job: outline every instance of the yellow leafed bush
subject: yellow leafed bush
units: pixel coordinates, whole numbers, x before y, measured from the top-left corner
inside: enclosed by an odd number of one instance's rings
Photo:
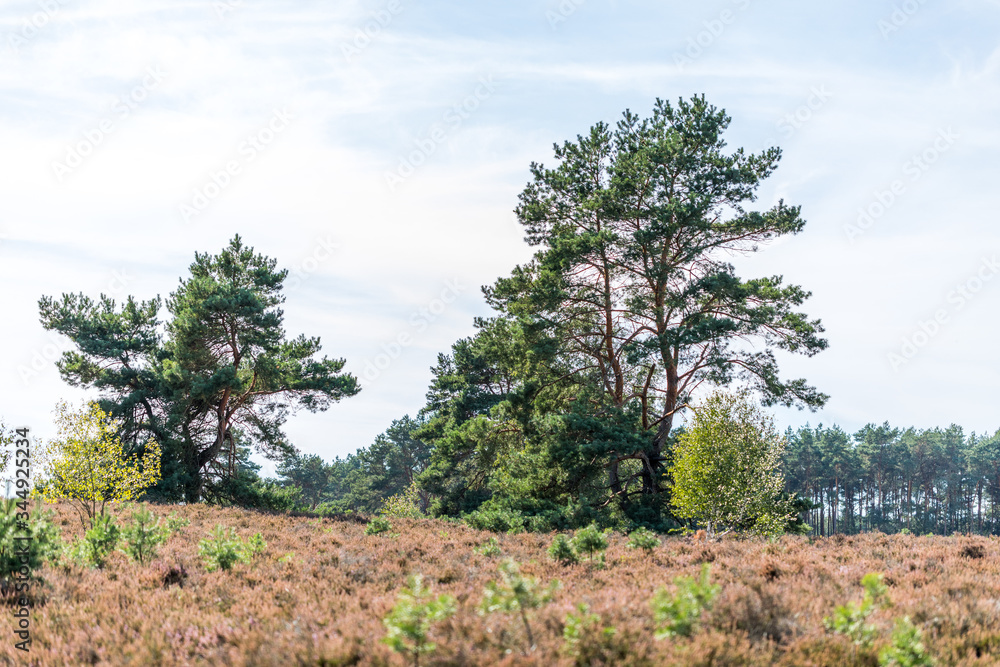
[[[42,458],[44,478],[37,488],[49,503],[64,499],[71,501],[87,524],[93,523],[95,516],[103,515],[106,502],[135,500],[160,480],[160,446],[152,438],[143,445],[141,454],[128,455],[118,434],[116,422],[96,404],[92,402],[76,412],[64,401],[56,405],[58,437],[45,445]]]

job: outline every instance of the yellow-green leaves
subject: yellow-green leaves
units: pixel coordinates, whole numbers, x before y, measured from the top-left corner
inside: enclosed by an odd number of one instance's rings
[[[64,400],[57,405],[58,437],[46,445],[43,460],[45,478],[39,487],[46,501],[71,500],[91,522],[97,514],[102,514],[106,502],[135,500],[160,480],[160,446],[153,440],[146,441],[141,455],[127,455],[118,432],[118,424],[93,401],[76,412]]]
[[[670,470],[672,497],[675,515],[700,522],[712,533],[739,530],[761,535],[779,535],[793,514],[790,501],[779,499],[784,484],[780,469],[785,442],[775,429],[771,418],[754,405],[747,394],[718,392],[712,395],[698,408],[688,430],[680,436],[674,450],[674,461]]]

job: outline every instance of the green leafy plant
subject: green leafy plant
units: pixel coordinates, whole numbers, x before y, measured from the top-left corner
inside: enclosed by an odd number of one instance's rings
[[[579,562],[579,557],[570,540],[563,534],[557,534],[548,550],[550,557],[564,565],[574,564]]]
[[[879,664],[885,667],[923,667],[933,665],[933,660],[927,653],[921,630],[913,624],[907,616],[897,620],[891,639],[891,644],[883,649],[879,655]]]
[[[655,594],[651,602],[657,629],[655,636],[657,640],[678,636],[690,637],[697,626],[703,611],[710,610],[720,590],[720,586],[709,584],[710,568],[709,564],[703,564],[700,577],[697,581],[691,577],[679,577],[674,580],[676,591],[672,594],[666,589],[661,587]]]
[[[13,579],[22,566],[26,566],[31,573],[37,571],[46,561],[55,557],[59,551],[59,532],[57,527],[50,522],[51,513],[42,511],[37,507],[29,514],[26,500],[3,499],[0,509],[0,578],[7,580]],[[19,538],[30,537],[26,540],[15,540]],[[26,553],[22,551],[26,546]]]
[[[383,533],[387,533],[392,530],[392,525],[389,520],[383,517],[375,517],[370,520],[365,529],[365,535],[378,535]]]
[[[600,628],[600,615],[589,613],[589,606],[585,604],[577,604],[577,613],[568,613],[564,621],[563,637],[564,641],[562,649],[563,654],[576,660],[577,664],[590,664],[584,660],[585,644],[588,637],[594,630],[598,630],[597,634],[599,643],[605,643],[617,634],[617,630],[613,628]]]
[[[121,530],[121,536],[125,543],[125,548],[121,550],[142,565],[156,557],[158,548],[167,541],[171,533],[169,524],[165,523],[146,508],[141,507],[131,512],[132,523]]]
[[[865,591],[861,602],[850,602],[846,605],[836,607],[832,616],[824,619],[824,625],[829,631],[850,637],[855,644],[859,646],[870,647],[877,635],[877,630],[874,625],[867,623],[868,619],[879,607],[887,607],[891,605],[887,597],[888,588],[883,582],[883,575],[875,573],[869,573],[863,577],[861,583]]]
[[[721,391],[713,394],[694,411],[694,418],[676,442],[669,471],[671,498],[674,513],[678,518],[694,520],[705,527],[710,538],[733,530],[769,537],[780,535],[795,515],[794,498],[781,493],[785,484],[781,468],[787,442],[775,428],[773,418],[761,410],[747,392],[729,393]]]
[[[259,533],[245,541],[238,537],[232,528],[226,529],[221,525],[217,525],[210,537],[199,541],[199,554],[203,557],[208,571],[214,571],[218,569],[229,570],[238,562],[249,563],[253,557],[261,552],[266,548],[266,544]]]
[[[484,556],[495,556],[500,555],[501,551],[499,544],[495,538],[491,537],[487,542],[474,548],[474,551]]]
[[[456,610],[454,599],[450,596],[443,595],[433,598],[429,589],[423,585],[422,574],[409,577],[408,586],[403,588],[397,598],[397,603],[383,621],[388,633],[382,641],[398,653],[407,653],[412,656],[414,666],[419,666],[420,655],[432,652],[437,646],[429,640],[429,632],[432,625],[453,615]]]
[[[419,490],[415,482],[405,490],[384,500],[380,513],[383,517],[402,518],[421,518],[423,514],[420,509],[420,499]]]
[[[479,609],[481,616],[498,612],[518,614],[525,628],[528,644],[526,653],[534,648],[535,642],[527,614],[531,610],[540,608],[551,601],[555,593],[562,585],[557,581],[553,581],[544,589],[540,589],[537,579],[522,577],[519,566],[515,561],[508,559],[499,565],[500,581],[489,582],[484,591],[484,596]]]
[[[660,546],[661,542],[655,533],[644,527],[641,527],[629,534],[629,540],[626,546],[632,549],[642,549],[648,552],[651,552]]]

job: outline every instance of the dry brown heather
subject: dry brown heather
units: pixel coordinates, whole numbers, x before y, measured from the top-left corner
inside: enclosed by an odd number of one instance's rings
[[[28,661],[14,649],[7,630],[0,654],[6,664],[59,665],[401,665],[407,662],[378,641],[385,635],[382,621],[409,573],[424,573],[436,593],[449,593],[458,600],[459,612],[432,632],[439,649],[421,664],[474,665],[541,665],[574,664],[560,652],[564,617],[579,603],[586,603],[618,632],[602,649],[592,637],[589,664],[656,665],[876,665],[875,652],[856,651],[846,638],[825,633],[822,620],[838,604],[861,598],[860,578],[867,572],[884,572],[895,607],[873,616],[886,637],[894,617],[909,615],[922,629],[939,664],[983,665],[1000,663],[1000,541],[981,538],[866,535],[815,540],[789,536],[776,543],[731,540],[707,544],[673,537],[651,555],[627,549],[622,535],[612,538],[605,570],[593,571],[585,564],[563,567],[549,560],[545,552],[552,535],[498,535],[502,556],[485,557],[472,551],[492,535],[441,521],[395,520],[398,537],[364,536],[364,523],[267,514],[203,506],[155,507],[163,516],[175,510],[192,521],[166,545],[157,561],[142,568],[118,554],[105,570],[45,568],[46,586],[30,621],[34,641]],[[495,577],[497,565],[506,556],[521,562],[524,574],[564,583],[553,603],[534,614],[537,648],[529,657],[522,654],[523,631],[517,619],[500,616],[482,618],[475,612],[485,584]],[[702,562],[711,562],[713,579],[723,587],[714,611],[706,617],[705,627],[690,639],[655,641],[649,599],[655,588],[682,574],[696,575]],[[230,572],[207,573],[197,554],[197,542],[221,521],[245,537],[261,531],[269,547],[251,566],[238,565]],[[56,509],[64,537],[81,534],[80,523],[67,506]],[[278,560],[293,552],[289,564]]]

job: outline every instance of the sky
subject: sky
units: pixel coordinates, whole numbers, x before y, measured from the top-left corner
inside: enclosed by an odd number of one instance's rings
[[[780,356],[785,377],[804,377],[832,398],[821,411],[776,410],[779,426],[838,424],[851,432],[870,422],[927,428],[955,423],[982,434],[1000,428],[1000,308],[1000,226],[997,219],[1000,98],[1000,0],[846,0],[836,3],[747,0],[704,1],[520,0],[497,2],[174,0],[2,0],[0,18],[0,418],[45,438],[54,435],[52,410],[60,397],[77,402],[93,395],[62,383],[54,363],[69,342],[40,327],[37,299],[69,292],[147,299],[172,292],[198,252],[219,252],[234,234],[290,271],[284,308],[287,333],[314,335],[361,380],[362,392],[322,413],[295,415],[285,429],[298,449],[332,459],[369,445],[393,420],[421,409],[437,354],[474,332],[473,317],[489,314],[480,290],[533,254],[513,213],[533,161],[553,165],[552,146],[630,111],[648,116],[656,100],[702,95],[731,116],[729,147],[783,148],[782,165],[760,190],[760,210],[782,200],[802,207],[806,230],[733,261],[742,277],[781,275],[813,293],[802,310],[823,321],[830,348],[813,358]]]

